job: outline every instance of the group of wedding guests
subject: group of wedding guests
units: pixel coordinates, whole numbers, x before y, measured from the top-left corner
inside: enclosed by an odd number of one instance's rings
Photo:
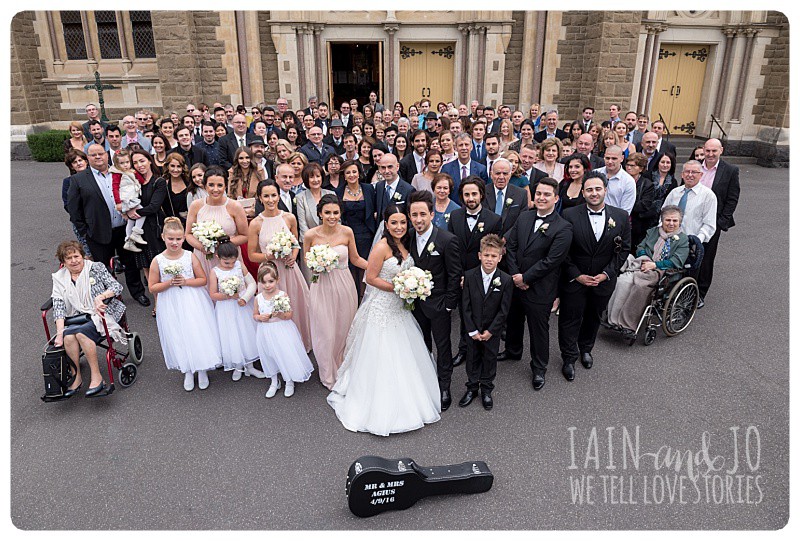
[[[464,408],[479,396],[484,409],[492,409],[496,361],[521,359],[526,319],[530,338],[533,389],[542,389],[549,360],[549,320],[556,310],[563,377],[572,382],[577,360],[588,370],[594,363],[592,352],[601,318],[630,330],[649,297],[645,288],[663,271],[682,268],[688,254],[687,232],[710,244],[718,235],[717,193],[698,185],[709,162],[688,162],[680,183],[674,176],[675,154],[653,150],[661,141],[644,134],[641,150],[609,142],[600,161],[591,135],[577,134],[576,149],[564,150],[551,113],[517,123],[478,118],[474,123],[452,116],[425,111],[426,129],[401,121],[379,141],[365,134],[358,141],[351,130],[337,139],[341,122],[306,123],[307,143],[298,150],[286,147],[270,159],[264,138],[235,113],[230,134],[232,166],[192,164],[181,151],[167,154],[161,159],[133,143],[113,153],[98,142],[67,151],[66,163],[73,175],[64,181],[63,194],[81,253],[107,264],[116,252],[125,267],[126,282],[134,299],[147,306],[139,269],[146,269],[166,367],[183,372],[186,391],[209,386],[208,371],[223,366],[236,381],[244,375],[271,379],[266,396],[273,397],[284,383],[286,397],[313,373],[312,352],[320,380],[331,392],[328,400],[347,429],[383,434],[411,430],[438,419],[451,403],[452,368],[466,362],[467,390],[458,404]],[[432,272],[432,294],[406,314],[391,279],[413,265]],[[337,253],[335,268],[316,274],[305,263],[305,255],[320,245]],[[226,235],[211,250],[198,231],[212,222]],[[297,244],[285,255],[276,256],[272,245],[280,235],[290,235]],[[623,279],[624,291],[614,289],[622,267],[647,279]],[[460,344],[451,344],[451,317],[458,308]],[[343,143],[343,153],[324,142],[323,132],[335,130],[333,143]],[[78,333],[77,343],[86,349],[97,336]],[[513,136],[519,124],[520,140],[508,140],[502,126]],[[62,290],[79,282],[61,279]],[[196,323],[188,328],[181,323],[188,316]],[[456,131],[437,129],[439,121]],[[717,160],[713,172],[728,165]],[[92,389],[99,385],[93,368]]]

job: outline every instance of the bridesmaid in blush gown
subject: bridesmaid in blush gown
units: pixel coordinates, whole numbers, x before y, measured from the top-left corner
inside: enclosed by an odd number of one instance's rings
[[[259,183],[256,194],[264,206],[264,211],[255,217],[250,224],[247,242],[250,261],[258,264],[267,260],[274,261],[279,271],[279,289],[285,292],[290,300],[293,314],[292,319],[298,329],[307,352],[311,351],[312,345],[309,318],[309,288],[296,261],[299,254],[299,248],[293,250],[287,258],[276,259],[265,249],[275,234],[282,230],[290,233],[297,239],[298,233],[297,220],[293,214],[278,209],[279,195],[278,188],[273,180],[266,180]]]
[[[357,309],[357,295],[355,286],[348,268],[348,261],[360,269],[366,269],[367,261],[359,255],[354,234],[351,228],[339,224],[342,212],[341,203],[335,194],[323,195],[317,207],[317,212],[320,217],[321,225],[306,231],[304,243],[304,254],[316,245],[329,245],[339,254],[338,267],[327,273],[320,275],[317,282],[310,285],[310,296],[309,309],[313,348],[318,367],[321,382],[329,389],[333,388],[338,370],[342,363],[347,336]]]
[[[227,174],[224,169],[218,166],[210,166],[204,174],[204,188],[208,194],[205,198],[193,201],[189,208],[185,233],[187,242],[195,249],[194,253],[200,261],[204,271],[208,277],[219,261],[215,254],[211,259],[206,259],[206,253],[200,241],[195,238],[191,231],[194,223],[211,220],[215,220],[230,238],[231,243],[239,247],[247,242],[247,221],[244,209],[238,202],[230,199],[226,196],[227,186]]]

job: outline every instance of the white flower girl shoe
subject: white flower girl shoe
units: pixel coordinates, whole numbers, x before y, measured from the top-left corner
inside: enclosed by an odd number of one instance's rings
[[[192,372],[188,372],[185,374],[184,381],[184,389],[188,392],[193,390],[195,385],[194,380],[194,376]]]
[[[274,397],[277,392],[280,388],[280,378],[276,375],[272,380],[271,385],[265,395],[266,398],[270,398]]]
[[[207,374],[207,371],[201,369],[198,373],[198,386],[201,390],[205,390],[209,386],[209,382]]]
[[[294,382],[292,381],[286,381],[286,386],[284,392],[284,396],[287,397],[291,397],[294,393]]]
[[[260,379],[265,379],[267,376],[260,370],[254,368],[252,364],[246,364],[245,367],[244,374],[247,376],[251,376]]]
[[[239,381],[242,377],[243,373],[242,371],[238,369],[234,369],[232,372],[232,380],[235,381]]]

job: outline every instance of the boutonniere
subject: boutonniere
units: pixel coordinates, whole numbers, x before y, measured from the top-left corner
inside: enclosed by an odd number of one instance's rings
[[[89,281],[90,285],[95,285],[96,281],[95,278],[91,277],[90,276]]]
[[[679,240],[679,236],[676,234],[677,235],[673,235],[672,238],[673,241],[677,241]]]
[[[293,196],[291,199],[293,205],[296,205],[296,197]]]
[[[435,248],[434,243],[433,245],[432,243],[428,245],[427,250],[429,254],[433,252]]]
[[[477,225],[479,232],[483,232],[484,230],[484,222],[479,222]]]
[[[513,202],[513,199],[511,198],[507,198],[505,202],[506,206],[510,206]]]
[[[549,227],[550,224],[546,223],[542,223],[536,232],[545,233]]]
[[[612,219],[614,218],[609,218],[608,223],[608,227],[609,229],[613,229],[616,225],[616,222]]]
[[[499,277],[496,277],[492,282],[493,286],[498,287],[502,286],[501,285],[501,281]]]
[[[449,222],[450,217],[450,213],[446,213],[445,215],[444,213],[444,218],[446,222]]]
[[[399,201],[400,200],[402,196],[397,192],[395,192],[393,196],[393,198],[395,201]]]

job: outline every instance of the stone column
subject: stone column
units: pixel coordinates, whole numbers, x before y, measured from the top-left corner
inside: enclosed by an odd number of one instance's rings
[[[252,101],[249,62],[247,55],[247,35],[245,19],[245,12],[236,10],[235,14],[237,43],[238,47],[239,67],[241,82],[242,99],[243,103],[246,107],[254,105]]]
[[[539,11],[537,15],[536,40],[533,86],[531,102],[541,103],[541,94],[543,78],[542,77],[544,66],[544,59],[546,35],[547,15],[547,11]]]
[[[324,29],[324,24],[315,24],[312,26],[315,55],[314,55],[316,66],[316,91],[318,98],[328,95],[327,86],[327,78],[326,74],[327,70],[326,55],[324,51],[324,45],[322,42],[321,34]]]
[[[51,45],[52,55],[53,53],[54,64],[63,65],[63,62],[57,40],[55,27],[51,10],[46,12],[46,19]]]
[[[650,63],[647,84],[646,100],[645,102],[644,113],[649,115],[653,89],[655,78],[655,73],[659,55],[660,39],[660,33],[666,30],[667,26],[664,24],[659,24],[657,25],[653,25],[654,36],[652,46],[652,51],[650,57]]]
[[[458,26],[459,31],[462,33],[462,45],[461,49],[462,53],[461,62],[461,87],[460,102],[469,105],[468,73],[469,61],[470,25],[463,24]]]
[[[82,25],[87,55],[87,60],[89,72],[93,73],[97,68],[98,63],[95,55],[93,42],[89,30],[89,21],[86,11],[80,11]]]
[[[125,19],[123,11],[115,11],[115,15],[117,23],[118,37],[120,43],[121,61],[126,64],[129,69],[132,63],[130,57],[125,31],[126,27],[130,27],[130,22]]]
[[[654,37],[654,32],[651,26],[647,25],[646,27],[647,35],[644,51],[642,68],[640,80],[640,86],[637,101],[636,110],[640,112],[644,110],[645,98],[649,73],[650,62],[652,54],[652,44]]]
[[[732,114],[732,120],[740,121],[741,117],[744,94],[746,85],[747,85],[752,58],[755,38],[760,30],[753,28],[746,28],[743,33],[747,36],[745,46],[745,52],[738,84],[737,92]]]
[[[308,97],[306,90],[305,65],[305,52],[304,37],[306,30],[305,25],[299,25],[293,27],[296,36],[297,58],[298,91],[299,99],[299,103],[302,104]]]
[[[476,28],[479,46],[478,59],[478,69],[477,82],[478,86],[477,91],[476,98],[482,105],[484,102],[485,90],[486,54],[487,26],[477,25]]]
[[[737,29],[732,27],[725,27],[722,31],[726,37],[725,46],[722,63],[722,69],[719,80],[715,104],[713,110],[714,116],[721,120],[722,109],[729,84],[729,78],[731,65],[733,57],[734,41],[737,33]]]
[[[388,36],[386,50],[384,54],[384,81],[383,104],[388,108],[390,104],[395,102],[396,85],[399,91],[399,82],[395,76],[395,65],[397,45],[396,33],[399,29],[399,24],[384,24],[384,30]],[[387,12],[387,21],[390,14],[394,20],[394,12]]]

